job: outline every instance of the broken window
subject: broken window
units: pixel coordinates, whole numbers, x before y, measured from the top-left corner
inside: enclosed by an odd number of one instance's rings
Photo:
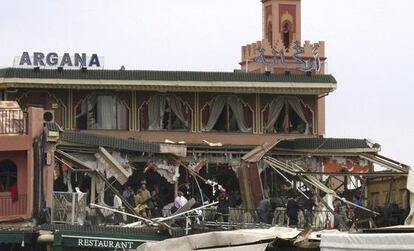
[[[229,96],[221,95],[212,99],[212,100],[209,104],[210,109],[209,112],[209,118],[207,123],[204,127],[204,131],[224,131],[229,132],[233,131],[250,132],[252,129],[247,127],[245,119],[245,106],[237,96]]]
[[[118,96],[112,95],[92,95],[83,100],[81,104],[77,107],[76,112],[76,125],[77,129],[109,129],[128,130],[128,108],[124,103]]]
[[[188,131],[191,126],[191,111],[190,107],[183,102],[177,96],[173,95],[158,95],[151,97],[148,103],[148,130],[179,130]]]
[[[289,133],[308,134],[310,130],[309,129],[310,126],[305,116],[300,100],[296,97],[291,97],[279,97],[271,102],[269,106],[267,116],[268,116],[266,126],[265,124],[264,131],[267,133]]]
[[[13,162],[9,160],[4,160],[0,162],[0,192],[10,192],[12,188],[12,187],[17,185],[17,168],[14,162]]]

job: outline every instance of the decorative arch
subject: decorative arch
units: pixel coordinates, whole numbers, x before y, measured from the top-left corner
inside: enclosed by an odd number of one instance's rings
[[[286,22],[287,21],[291,24],[293,24],[294,23],[293,18],[293,17],[287,10],[286,12],[282,14],[281,18],[282,24]]]
[[[253,127],[254,111],[250,105],[241,98],[235,95],[219,95],[214,97],[208,102],[203,105],[200,110],[201,114],[201,123],[203,131],[220,131],[247,132],[251,132]],[[227,125],[218,126],[217,127],[218,123],[224,123]],[[251,118],[247,122],[246,118]]]
[[[273,43],[273,28],[272,17],[273,16],[269,15],[266,22],[266,31],[267,29],[266,37],[269,42],[269,43],[272,47]]]
[[[309,130],[300,131],[296,128],[287,132],[289,133],[316,134],[315,121],[315,113],[312,108],[301,99],[296,97],[286,96],[281,96],[273,99],[265,105],[261,111],[262,123],[262,129],[264,133],[282,133],[276,129],[279,120],[281,116],[286,116],[286,106],[289,104],[284,103],[281,111],[276,119],[275,124],[271,129],[273,131],[269,131],[268,125],[269,119],[269,112],[271,107],[277,99],[284,98],[293,98],[297,99],[302,111],[303,115],[298,115],[296,111],[292,110],[288,111],[290,113],[296,113],[296,120],[300,119],[303,120],[302,116],[304,116],[306,119],[305,123],[307,123],[307,129]],[[289,125],[293,122],[289,121]]]
[[[190,131],[192,128],[193,110],[190,104],[182,99],[179,95],[171,94],[157,94],[152,96],[142,103],[138,108],[138,123],[141,130],[147,130],[158,131],[162,130],[175,131]]]
[[[75,129],[98,129],[129,130],[131,127],[131,108],[125,100],[120,95],[109,92],[99,92],[93,92],[83,97],[76,103],[74,108],[75,124]],[[108,110],[109,106],[108,106],[111,102],[115,104],[115,110]],[[108,118],[108,120],[101,120],[97,117]],[[105,113],[105,116],[99,116],[98,113]],[[112,100],[107,97],[112,97]]]
[[[293,17],[287,10],[286,12],[282,14],[281,21],[281,28],[280,26],[281,32],[281,37],[284,45],[287,50],[288,50],[293,39],[293,26],[294,24]]]
[[[57,111],[55,114],[55,120],[60,126],[65,127],[66,118],[68,113],[67,112],[67,106],[61,99],[57,97],[52,93],[48,91],[38,90],[28,90],[23,93],[15,100],[20,104],[24,104],[26,108],[30,106],[40,106],[46,110],[52,110]],[[53,103],[51,100],[58,104],[57,108],[53,107]],[[42,98],[38,96],[46,94],[47,98]],[[31,99],[35,97],[35,100]]]

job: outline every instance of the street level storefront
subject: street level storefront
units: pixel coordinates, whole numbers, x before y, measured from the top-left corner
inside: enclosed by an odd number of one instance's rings
[[[5,230],[7,231],[0,231],[0,250],[3,251],[7,251],[11,250],[16,251],[34,251],[39,250],[41,249],[37,249],[36,238],[37,240],[37,233],[33,232],[19,231],[17,230],[9,231]]]
[[[158,230],[145,228],[139,229],[134,229],[115,227],[91,227],[73,226],[71,227],[53,226],[48,229],[56,228],[54,231],[41,231],[38,240],[38,244],[47,246],[48,250],[59,251],[86,250],[126,250],[135,249],[144,243],[151,242],[157,242],[170,237],[168,233],[164,234]]]

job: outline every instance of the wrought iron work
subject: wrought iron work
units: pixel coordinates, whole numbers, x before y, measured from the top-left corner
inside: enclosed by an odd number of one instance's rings
[[[86,212],[87,198],[86,194],[82,193],[58,192],[54,192],[53,195],[52,207],[51,222],[55,223],[78,224],[82,224],[85,218]]]

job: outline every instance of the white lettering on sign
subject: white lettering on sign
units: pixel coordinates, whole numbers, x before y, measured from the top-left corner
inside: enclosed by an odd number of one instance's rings
[[[77,246],[81,247],[85,247],[104,248],[129,249],[133,248],[133,241],[121,241],[103,240],[95,239],[79,238],[77,244]]]
[[[60,57],[56,52],[51,52],[46,54],[41,52],[34,52],[32,55],[27,52],[23,52],[21,56],[16,56],[13,65],[15,67],[29,68],[32,67],[55,68],[59,67],[68,68],[103,68],[103,58],[96,54],[92,54],[89,56],[85,53],[73,53],[75,54],[64,53]]]

